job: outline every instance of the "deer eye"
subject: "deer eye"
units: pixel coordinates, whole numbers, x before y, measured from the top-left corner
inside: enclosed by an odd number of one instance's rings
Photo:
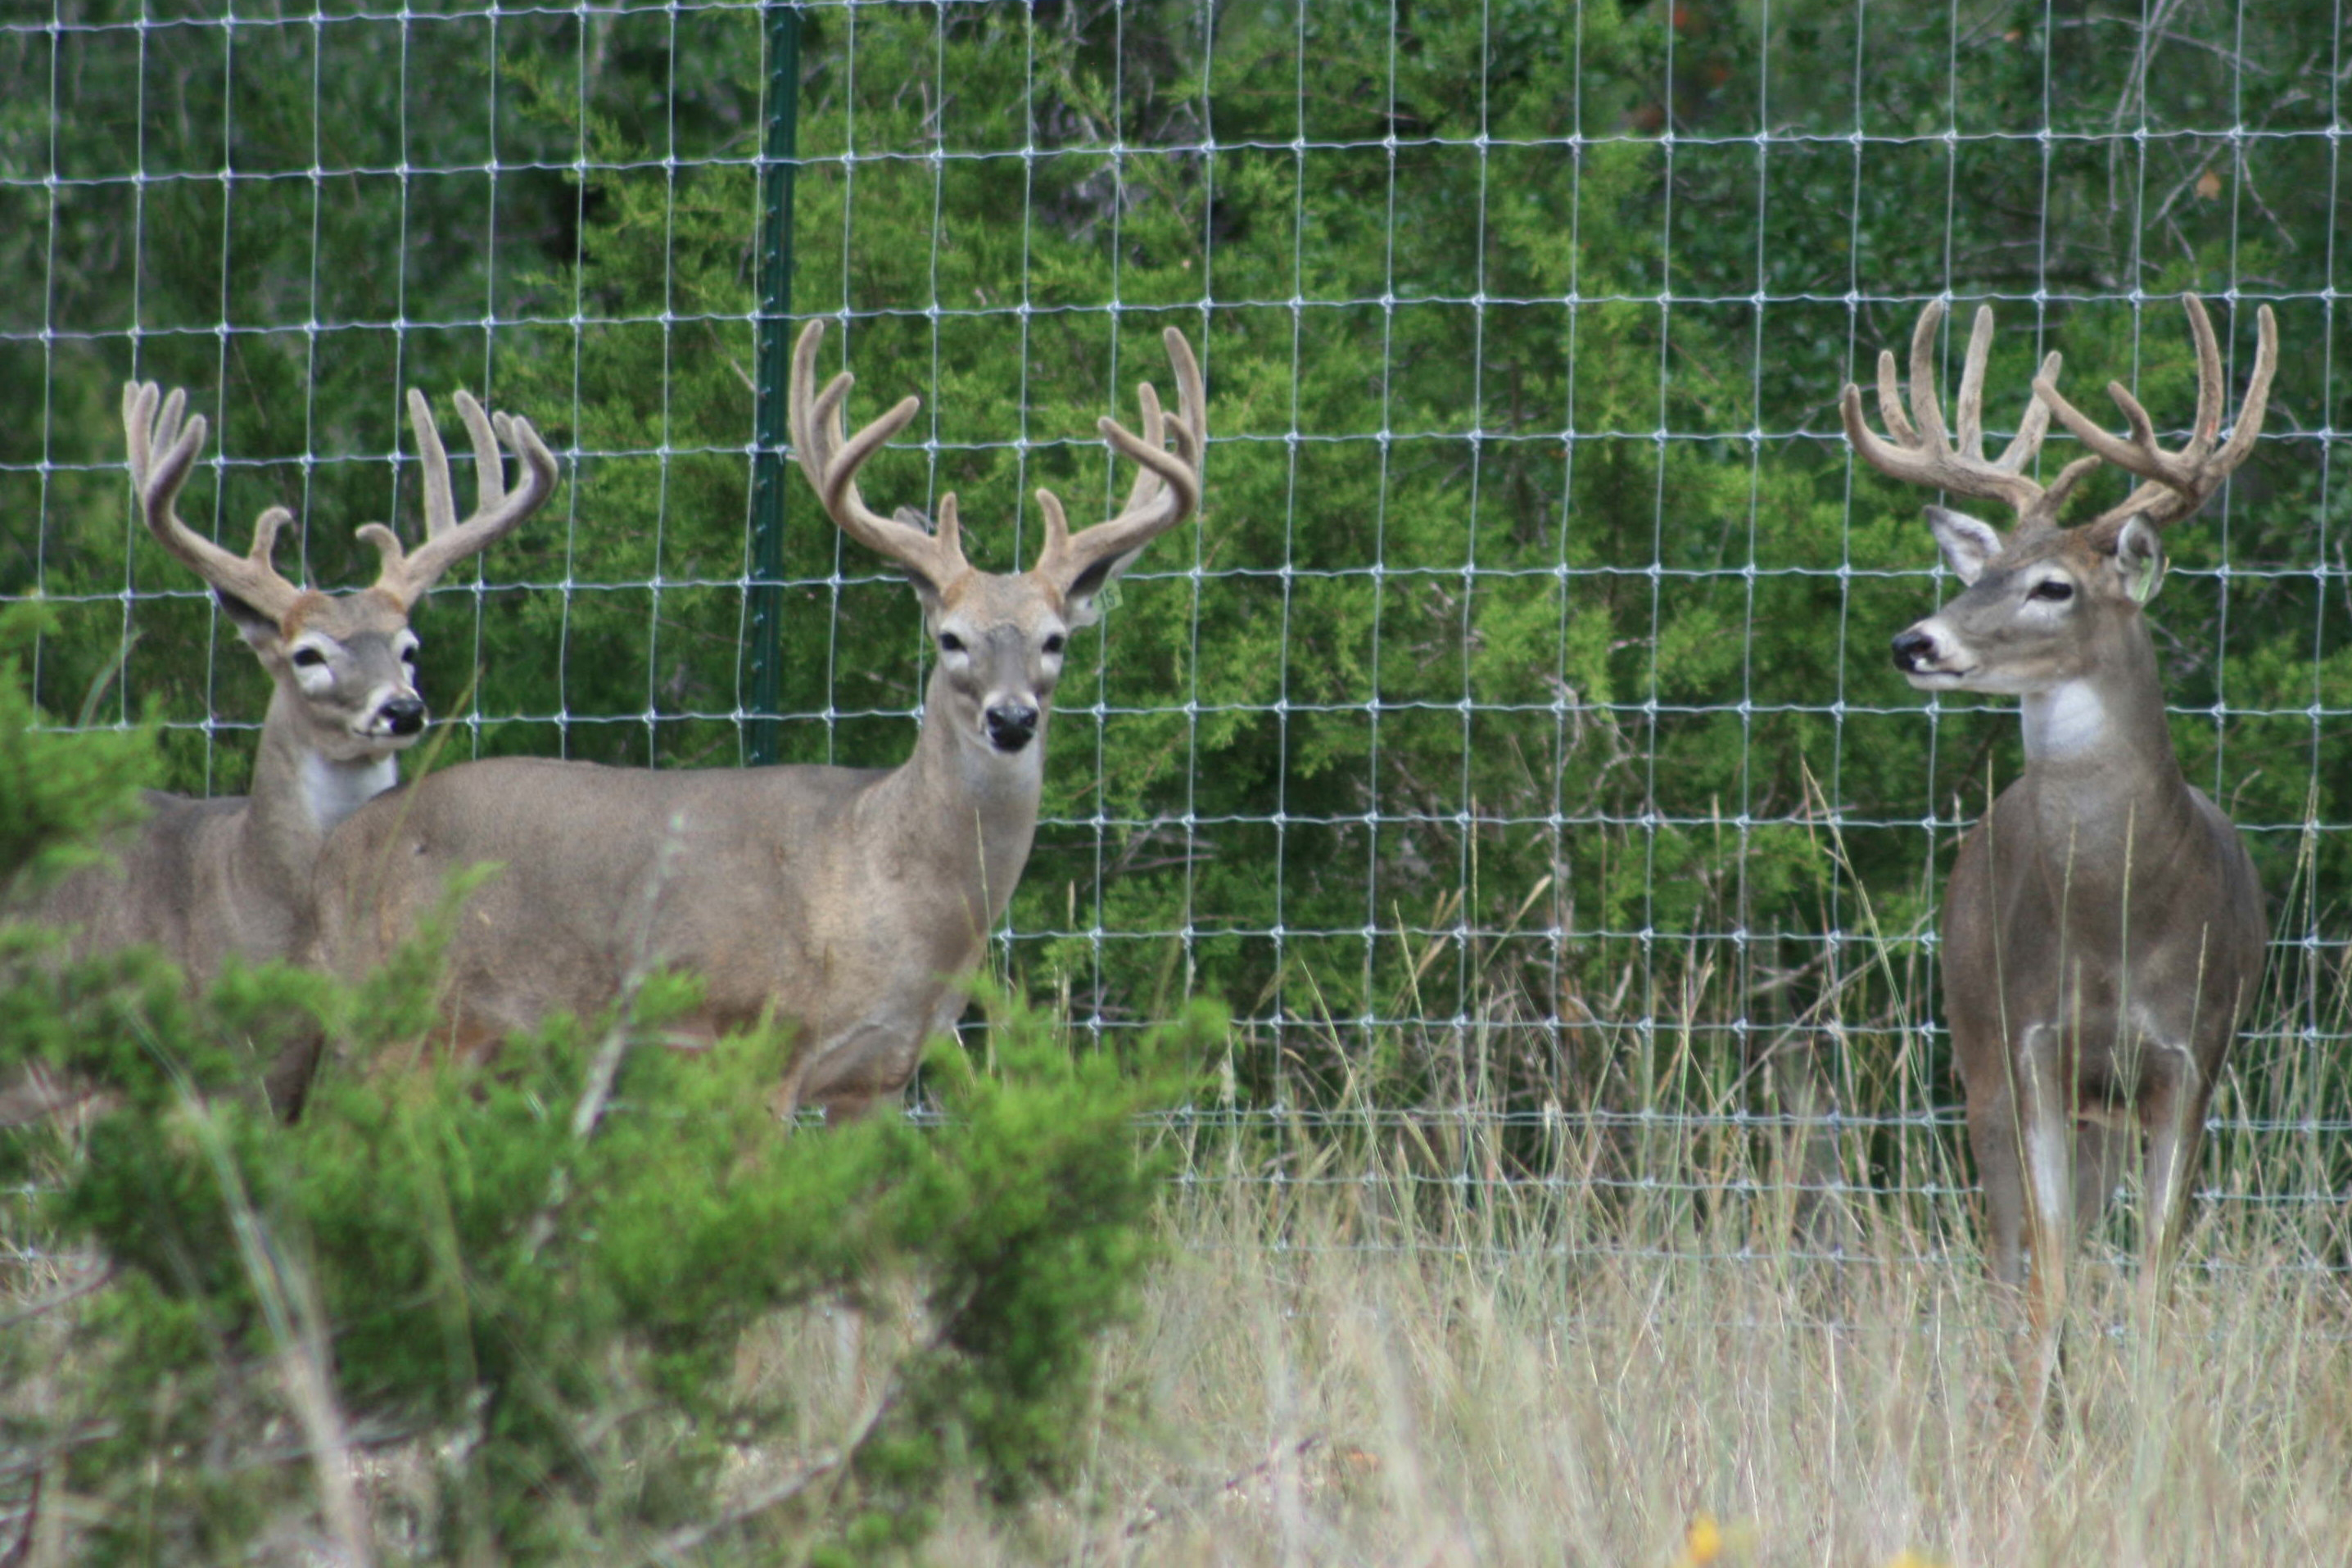
[[[412,666],[415,664],[419,656],[419,645],[412,643],[403,648],[399,656],[403,663]]]
[[[1047,636],[1043,643],[1043,651],[1048,654],[1057,654],[1062,652],[1066,643],[1065,635],[1057,632]]]
[[[2076,591],[2072,583],[2063,579],[2049,579],[2037,583],[2030,591],[2029,598],[2055,601],[2063,601],[2072,598]]]
[[[296,667],[310,668],[323,665],[326,662],[325,655],[318,649],[309,645],[295,650],[291,655],[291,662]]]
[[[951,632],[943,632],[939,635],[938,643],[940,650],[944,653],[958,653],[965,651],[965,644],[959,636]]]

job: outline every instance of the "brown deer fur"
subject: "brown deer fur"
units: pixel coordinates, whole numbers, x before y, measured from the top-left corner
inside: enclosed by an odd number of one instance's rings
[[[1944,994],[1989,1219],[1989,1261],[1998,1280],[2030,1288],[2025,1408],[2041,1409],[2053,1371],[2074,1232],[2098,1217],[2137,1132],[2147,1139],[2142,1185],[2143,1283],[2153,1306],[2179,1243],[2206,1108],[2236,1028],[2262,978],[2266,927],[2262,890],[2236,829],[2182,774],[2173,749],[2144,607],[2163,580],[2162,528],[2192,514],[2252,447],[2275,361],[2275,329],[2266,308],[2253,379],[2232,441],[2216,452],[2222,387],[2218,349],[2200,302],[2187,301],[2200,362],[2198,423],[2181,453],[2160,451],[2145,412],[2116,386],[2134,438],[2108,435],[2056,392],[2057,354],[2045,361],[2032,411],[2008,452],[1990,464],[1979,455],[1981,389],[1992,319],[1980,310],[1963,369],[1958,449],[1944,435],[1931,354],[1941,306],[1924,311],[1913,342],[1910,421],[1895,398],[1892,354],[1882,357],[1879,402],[1894,439],[1882,441],[1863,421],[1857,388],[1843,399],[1848,433],[1867,461],[1899,477],[2011,505],[2021,525],[2007,539],[1978,519],[1932,506],[1927,517],[1965,591],[1894,639],[1894,660],[1915,687],[2020,696],[2027,767],[1960,844],[1941,920]],[[2068,490],[2104,460],[2116,462],[2147,480],[2121,505],[2077,528],[2055,524]],[[2045,488],[2023,475],[2053,413],[2093,449]]]
[[[1121,517],[1072,536],[1051,493],[1039,491],[1048,538],[1035,568],[1008,576],[972,570],[961,556],[956,498],[942,498],[938,533],[867,510],[854,482],[856,467],[914,414],[911,397],[847,441],[840,421],[849,377],[815,391],[814,368],[824,324],[812,323],[795,352],[792,423],[800,462],[839,527],[907,569],[938,653],[913,757],[891,770],[796,766],[720,771],[646,771],[550,760],[488,760],[444,770],[355,812],[320,858],[320,963],[349,976],[373,966],[436,904],[451,873],[485,862],[501,869],[467,901],[452,944],[443,1010],[449,1041],[475,1052],[556,1010],[585,1016],[614,1000],[650,965],[677,966],[702,976],[705,1000],[682,1030],[707,1038],[772,1017],[794,1030],[797,1049],[777,1108],[810,1103],[845,1116],[903,1088],[929,1036],[950,1028],[965,1004],[964,985],[1020,878],[1036,828],[1047,717],[1067,635],[1096,620],[1095,597],[1150,540],[1194,511],[1205,439],[1204,392],[1188,345],[1172,329],[1165,336],[1181,393],[1167,450],[1157,399],[1143,387],[1144,436],[1103,420],[1104,434],[1143,469]],[[279,1082],[289,1099],[308,1066],[289,1062]]]

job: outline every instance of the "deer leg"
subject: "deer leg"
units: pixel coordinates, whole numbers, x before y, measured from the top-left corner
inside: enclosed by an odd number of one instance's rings
[[[812,1100],[824,1114],[828,1126],[839,1126],[861,1120],[871,1112],[877,1095],[843,1092],[836,1092]]]
[[[268,1104],[279,1121],[289,1124],[299,1120],[320,1062],[325,1042],[323,1030],[308,1033],[282,1049],[265,1071],[263,1083]]]
[[[843,1125],[864,1118],[878,1102],[897,1099],[913,1075],[915,1058],[902,1050],[885,1051],[878,1060],[861,1061],[845,1072],[827,1075],[823,1082],[814,1082],[815,1074],[803,1089],[803,1103],[823,1110],[828,1125]]]
[[[783,1080],[770,1094],[768,1103],[771,1113],[789,1129],[794,1122],[803,1101],[803,1087],[807,1075],[807,1062],[804,1057],[788,1071]]]
[[[2015,1097],[2005,1088],[1996,1095],[1969,1101],[1967,1114],[1969,1134],[1987,1211],[1988,1267],[1999,1283],[2014,1289],[2024,1284],[2023,1225],[2025,1197]]]
[[[803,1105],[823,1109],[830,1125],[859,1119],[877,1098],[897,1093],[911,1077],[920,1054],[920,1031],[894,1019],[861,1021],[816,1042],[797,1055],[782,1084],[770,1098],[772,1111],[788,1123]]]
[[[803,1106],[813,1103],[824,1108],[824,1087],[822,1082],[826,1065],[838,1051],[854,1041],[860,1031],[856,1029],[803,1046],[795,1052],[784,1078],[770,1097],[770,1111],[790,1127]]]
[[[2073,1161],[2074,1120],[2069,1088],[2063,1072],[2061,1033],[2038,1024],[2028,1029],[2018,1062],[2021,1098],[2020,1141],[2024,1170],[2031,1260],[2027,1305],[2030,1340],[2025,1381],[2028,1413],[2043,1410],[2056,1366],[2066,1301],[2066,1277],[2074,1237]]]
[[[2169,1295],[2171,1270],[2183,1233],[2209,1092],[2189,1050],[2149,1041],[2138,1108],[2147,1135],[2143,1193],[2141,1295],[2150,1312]]]

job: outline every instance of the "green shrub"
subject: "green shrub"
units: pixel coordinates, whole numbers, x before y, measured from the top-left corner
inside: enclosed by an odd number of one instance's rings
[[[58,617],[41,600],[0,603],[0,910],[9,898],[30,893],[91,856],[108,831],[135,821],[141,814],[137,792],[153,768],[153,734],[148,729],[87,730],[104,683],[93,685],[79,719],[85,733],[69,733],[43,714],[34,700],[22,651],[39,634],[56,632]]]
[[[984,1068],[943,1041],[929,1061],[939,1113],[919,1123],[888,1113],[838,1129],[781,1129],[764,1107],[785,1047],[763,1033],[689,1053],[653,1043],[696,988],[659,976],[611,1019],[553,1021],[480,1071],[435,1063],[383,1023],[413,1020],[438,931],[360,994],[282,966],[235,970],[193,998],[170,967],[135,951],[68,964],[28,927],[0,925],[0,1073],[38,1056],[110,1096],[82,1125],[14,1132],[13,1157],[41,1181],[8,1227],[46,1257],[103,1259],[114,1282],[71,1305],[46,1408],[11,1407],[1,1454],[64,1453],[53,1479],[82,1501],[87,1552],[116,1561],[227,1561],[266,1533],[355,1496],[334,1453],[349,1444],[430,1478],[375,1530],[430,1557],[546,1562],[752,1531],[804,1550],[913,1546],[942,1487],[961,1487],[1010,1506],[1068,1480],[1097,1394],[1093,1347],[1129,1306],[1156,1248],[1150,1220],[1165,1162],[1139,1139],[1136,1113],[1181,1096],[1220,1026],[1198,1011],[1120,1054],[1078,1051],[1034,1011],[993,1003]],[[765,1322],[821,1305],[898,1325],[856,1419],[803,1452],[807,1403],[737,1366]],[[256,1085],[284,1032],[324,1019],[340,1048],[293,1127],[276,1124]],[[53,853],[63,805],[16,793],[0,799],[0,837]],[[0,757],[28,744],[20,677],[0,670]],[[7,1370],[32,1378],[39,1351],[17,1336]],[[110,779],[116,763],[77,758],[60,775]],[[42,1467],[0,1463],[19,1495]]]

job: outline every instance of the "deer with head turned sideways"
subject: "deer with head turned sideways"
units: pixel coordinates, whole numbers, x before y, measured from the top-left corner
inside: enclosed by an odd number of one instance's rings
[[[810,322],[796,343],[790,394],[792,439],[806,476],[839,528],[906,570],[937,653],[912,757],[890,770],[799,765],[743,769],[660,771],[524,758],[483,760],[438,771],[355,812],[321,857],[318,963],[348,977],[366,972],[437,903],[451,874],[486,862],[502,868],[466,899],[448,956],[438,1038],[470,1055],[558,1010],[585,1017],[623,995],[631,977],[657,963],[701,975],[699,1009],[674,1026],[687,1038],[711,1038],[771,1019],[793,1029],[794,1052],[774,1102],[781,1113],[814,1104],[834,1118],[856,1115],[908,1082],[927,1038],[951,1028],[966,1003],[965,986],[1022,873],[1038,821],[1047,718],[1068,635],[1097,619],[1097,598],[1150,541],[1189,518],[1199,504],[1207,423],[1202,374],[1181,334],[1164,333],[1179,394],[1172,420],[1144,383],[1140,436],[1104,417],[1101,434],[1141,469],[1120,515],[1075,534],[1052,492],[1038,490],[1045,545],[1029,570],[1006,576],[972,569],[962,553],[956,497],[942,496],[933,533],[911,512],[885,518],[860,497],[857,469],[915,415],[919,402],[908,396],[855,435],[844,434],[848,373],[815,388],[824,323]],[[303,1067],[292,1063],[281,1079],[290,1099]]]
[[[1930,505],[1926,516],[1963,592],[1893,639],[1894,662],[1916,690],[2009,694],[2021,697],[2026,768],[1963,840],[1948,884],[1942,930],[1944,995],[1989,1220],[1990,1270],[2004,1284],[2025,1287],[2030,1334],[2021,1363],[2028,1410],[2047,1400],[2076,1233],[2098,1218],[2137,1129],[2145,1138],[2141,1210],[2143,1303],[2149,1327],[2181,1236],[2208,1103],[2237,1025],[2262,979],[2267,928],[2262,888],[2234,825],[2183,776],[2173,748],[2145,608],[2165,575],[2161,531],[2194,514],[2252,449],[2276,361],[2276,323],[2266,305],[2246,397],[2229,441],[2220,442],[2225,378],[2203,304],[2184,296],[2199,362],[2196,423],[2181,450],[2164,451],[2145,409],[2121,384],[2109,384],[2131,433],[2114,436],[2058,393],[2059,353],[2046,356],[2020,431],[1998,460],[1982,457],[1982,392],[1993,318],[1979,308],[1963,362],[1955,443],[1942,422],[1933,353],[1942,304],[1923,310],[1912,341],[1909,418],[1898,400],[1893,354],[1880,356],[1878,400],[1890,439],[1865,423],[1859,388],[1845,387],[1841,406],[1849,440],[1870,465],[1896,478],[2010,507],[2018,525],[2006,539],[1985,521]],[[2063,528],[2056,518],[2074,486],[2105,462],[2144,481],[2123,501],[2085,523]],[[2044,487],[2025,474],[2054,416],[2089,449]]]
[[[410,623],[416,606],[450,565],[501,538],[546,500],[557,480],[556,462],[526,419],[487,413],[462,390],[455,400],[472,440],[478,484],[478,507],[462,522],[456,516],[448,464],[424,396],[412,389],[407,402],[424,469],[426,539],[412,552],[379,523],[357,530],[380,553],[380,573],[372,587],[337,598],[290,581],[272,565],[273,544],[293,513],[272,506],[257,517],[251,549],[241,557],[189,529],[176,516],[176,499],[204,445],[206,420],[186,415],[184,393],[131,382],[122,396],[130,472],[145,527],[165,549],[201,578],[274,683],[246,797],[199,799],[148,792],[146,820],[110,848],[108,859],[68,876],[34,906],[35,919],[79,928],[78,946],[87,952],[153,942],[201,984],[233,953],[253,961],[291,957],[308,942],[314,861],[328,834],[362,802],[397,782],[396,755],[419,738],[427,713],[415,682],[418,639]],[[523,461],[520,486],[507,489],[499,448],[503,439]]]

